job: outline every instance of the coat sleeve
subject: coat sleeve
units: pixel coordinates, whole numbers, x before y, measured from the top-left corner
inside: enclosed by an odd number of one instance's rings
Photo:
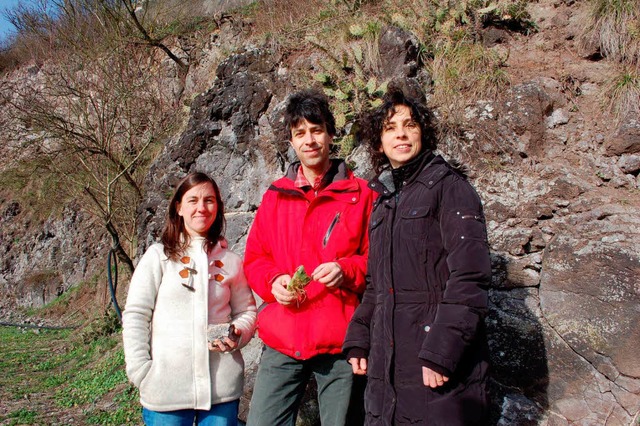
[[[464,179],[454,176],[445,187],[442,194],[439,217],[443,246],[447,254],[446,261],[449,271],[449,276],[445,286],[442,300],[438,306],[434,322],[426,336],[419,355],[422,359],[454,372],[467,347],[474,343],[487,310],[487,290],[491,276],[491,265],[487,240],[485,223],[480,200],[472,186]]]
[[[376,303],[376,295],[369,275],[367,273],[366,280],[367,284],[362,301],[356,309],[348,326],[342,349],[344,354],[349,355],[350,349],[357,348],[364,350],[368,356],[371,347],[370,336],[370,330],[372,318]]]
[[[123,316],[123,342],[127,377],[138,388],[151,366],[151,321],[157,294],[162,278],[161,251],[155,246],[151,246],[141,259],[135,270],[130,283],[127,299]]]
[[[267,231],[271,225],[268,220],[269,216],[274,215],[275,203],[275,197],[268,190],[263,197],[261,205],[258,209],[249,233],[246,244],[244,262],[244,270],[249,284],[251,288],[264,302],[271,303],[276,301],[271,291],[271,284],[276,277],[282,274],[275,262]]]
[[[368,231],[367,226],[370,216],[374,199],[374,193],[370,190],[365,185],[360,200],[362,204],[364,212],[362,217],[361,240],[357,251],[351,256],[343,258],[337,260],[344,274],[344,282],[343,287],[358,294],[362,294],[364,292],[366,285],[365,277],[367,268],[367,261],[369,248]]]
[[[230,294],[231,320],[232,324],[242,332],[241,337],[237,348],[242,348],[250,341],[254,334],[257,314],[256,304],[251,290],[247,282],[242,266],[242,261],[238,258],[237,264],[238,272],[230,284],[231,296]]]

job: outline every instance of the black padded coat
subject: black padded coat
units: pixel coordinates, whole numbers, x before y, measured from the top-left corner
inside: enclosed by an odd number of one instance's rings
[[[488,410],[487,381],[488,359],[484,323],[491,270],[485,223],[480,199],[465,177],[439,156],[431,155],[420,170],[407,180],[399,191],[395,191],[390,170],[384,171],[368,185],[379,194],[374,206],[369,227],[370,245],[366,292],[349,325],[343,348],[348,355],[355,350],[368,358],[368,382],[365,394],[366,425],[486,425]],[[423,385],[422,365],[451,377],[444,386],[432,389]]]

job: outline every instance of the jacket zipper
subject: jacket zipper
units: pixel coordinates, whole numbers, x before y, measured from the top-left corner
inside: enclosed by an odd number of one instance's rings
[[[340,216],[340,212],[337,212],[326,233],[322,242],[323,249],[327,247],[328,241],[333,230],[335,226],[339,221]]]

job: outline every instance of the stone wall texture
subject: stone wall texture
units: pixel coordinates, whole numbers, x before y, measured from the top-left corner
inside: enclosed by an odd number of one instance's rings
[[[462,131],[441,139],[440,151],[445,157],[461,159],[470,170],[470,177],[485,205],[494,272],[490,295],[490,313],[486,319],[493,372],[492,382],[493,422],[502,425],[636,425],[640,408],[640,235],[639,197],[640,143],[638,117],[626,117],[617,122],[587,114],[596,103],[602,65],[586,60],[566,66],[582,96],[568,98],[566,81],[544,72],[513,85],[498,101],[482,101],[466,107]],[[189,122],[180,134],[168,141],[149,173],[145,189],[146,196],[138,211],[139,254],[158,238],[173,185],[188,172],[201,171],[212,175],[221,187],[226,211],[228,240],[233,249],[242,255],[248,228],[269,182],[281,176],[293,155],[282,127],[282,111],[287,95],[295,90],[295,73],[302,60],[311,70],[317,57],[285,58],[270,50],[248,46],[220,59],[219,43],[230,44],[221,33],[202,51],[201,67],[190,73],[188,81],[197,86],[208,80],[207,89],[191,102]],[[22,306],[46,303],[100,266],[107,239],[90,224],[91,219],[70,206],[62,219],[52,219],[35,232],[20,233],[19,205],[5,205],[0,213],[2,265],[0,288]],[[400,28],[383,29],[381,56],[385,76],[404,79],[408,87],[428,87],[430,78],[417,64],[415,38]],[[260,355],[258,338],[246,349],[248,394]],[[349,159],[363,178],[372,176],[364,147],[357,147]],[[553,20],[544,20],[540,30],[555,30]],[[574,21],[566,3],[565,17],[569,29]]]

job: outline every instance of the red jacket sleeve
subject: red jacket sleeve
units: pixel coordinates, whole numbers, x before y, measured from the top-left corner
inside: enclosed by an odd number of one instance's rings
[[[252,290],[264,301],[268,303],[276,301],[271,291],[271,285],[274,279],[283,273],[276,266],[270,246],[264,238],[267,235],[266,228],[269,224],[266,220],[266,210],[273,207],[269,200],[269,194],[264,195],[261,205],[258,209],[248,236],[245,249],[244,268],[247,279]]]

